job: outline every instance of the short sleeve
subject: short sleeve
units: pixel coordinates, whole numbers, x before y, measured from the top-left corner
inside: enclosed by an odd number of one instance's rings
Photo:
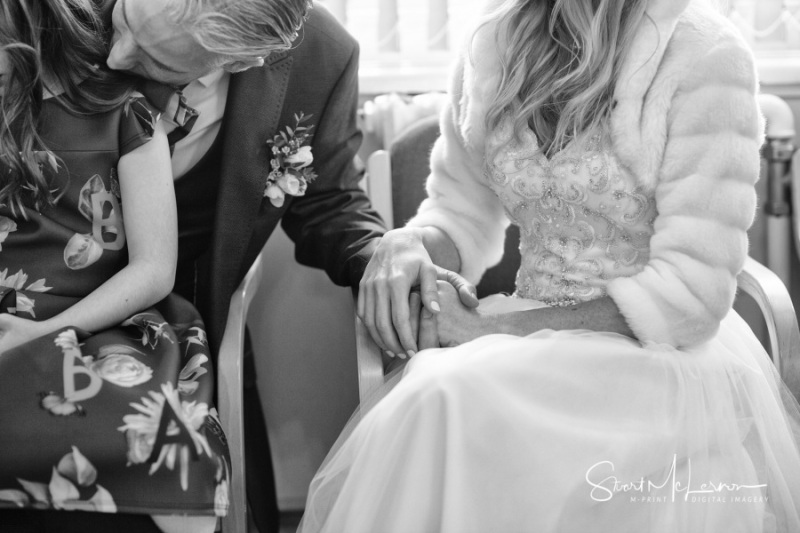
[[[155,126],[160,117],[160,111],[143,96],[135,94],[124,104],[121,115],[119,129],[119,151],[121,156],[131,152],[151,140],[154,132]]]

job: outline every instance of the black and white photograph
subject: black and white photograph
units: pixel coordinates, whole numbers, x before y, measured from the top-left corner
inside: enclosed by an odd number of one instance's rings
[[[0,0],[0,533],[799,533],[800,518],[800,134],[800,0]]]

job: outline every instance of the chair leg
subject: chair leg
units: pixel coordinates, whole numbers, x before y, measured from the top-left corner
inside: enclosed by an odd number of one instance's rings
[[[245,438],[246,490],[252,518],[259,533],[278,533],[280,522],[271,452],[261,403],[256,381],[254,356],[249,342],[250,336],[245,336],[244,381],[244,416]]]

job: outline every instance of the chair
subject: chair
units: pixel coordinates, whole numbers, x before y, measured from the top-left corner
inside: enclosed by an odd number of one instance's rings
[[[437,117],[429,117],[414,124],[397,137],[388,151],[376,151],[367,162],[367,193],[379,200],[373,204],[386,220],[392,221],[395,226],[400,226],[415,213],[416,208],[425,196],[423,183],[429,172],[428,157],[433,142],[439,134]],[[737,279],[738,288],[756,301],[766,322],[769,336],[769,349],[778,371],[796,398],[800,398],[800,332],[792,301],[786,287],[778,276],[755,260],[748,257],[743,270]],[[384,382],[384,357],[357,316],[355,321],[360,399],[366,398]],[[478,287],[479,296],[500,292],[513,292],[515,274],[520,260],[518,248],[519,232],[512,225],[506,235],[505,253],[500,264],[488,270]]]
[[[260,253],[232,297],[226,326],[221,343],[217,361],[217,383],[218,407],[222,428],[228,440],[231,459],[231,483],[229,489],[230,507],[227,516],[222,519],[222,533],[247,533],[248,524],[246,491],[245,487],[243,401],[243,358],[246,320],[249,307],[258,288],[262,275],[262,257]]]

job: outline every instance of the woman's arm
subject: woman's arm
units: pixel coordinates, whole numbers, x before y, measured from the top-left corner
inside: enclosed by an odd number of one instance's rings
[[[388,232],[380,242],[361,280],[357,312],[381,349],[398,354],[416,351],[415,333],[410,328],[407,302],[410,289],[419,285],[423,305],[430,311],[436,313],[441,305],[437,302],[436,279],[453,279],[461,289],[462,300],[472,306],[477,305],[472,284],[476,282],[487,267],[498,262],[502,255],[505,232],[508,222],[500,202],[483,180],[484,129],[481,109],[490,92],[496,65],[491,58],[476,57],[471,63],[465,50],[457,64],[451,81],[450,98],[440,117],[441,136],[436,141],[431,156],[431,173],[426,183],[427,199],[423,201],[416,216],[403,228]],[[477,78],[483,83],[470,83]]]
[[[177,258],[177,217],[168,146],[163,126],[157,123],[152,139],[120,158],[118,170],[121,192],[124,226],[126,234],[129,260],[127,265],[87,296],[65,311],[47,320],[36,322],[9,315],[2,315],[0,322],[0,351],[4,351],[33,338],[67,326],[73,326],[93,332],[118,324],[133,314],[163,299],[173,288]]]
[[[611,297],[604,297],[591,301],[564,307],[547,307],[496,314],[483,312],[480,308],[472,309],[463,306],[452,288],[447,283],[439,283],[439,298],[442,303],[442,310],[436,317],[440,343],[444,346],[455,346],[484,335],[499,333],[523,336],[545,329],[560,330],[587,330],[617,333],[634,338],[634,334]]]
[[[152,140],[120,158],[118,170],[129,259],[127,265],[94,291],[69,309],[45,322],[50,331],[70,324],[89,331],[96,331],[121,322],[133,314],[159,301],[169,294],[173,287],[177,260],[177,216],[168,145],[162,123],[158,122]]]
[[[639,339],[685,347],[706,341],[717,332],[720,322],[731,309],[736,291],[736,278],[748,254],[747,230],[752,223],[756,210],[755,182],[759,175],[759,150],[763,130],[756,98],[757,84],[752,54],[731,28],[727,36],[721,32],[707,49],[692,53],[692,65],[685,52],[680,84],[673,95],[667,120],[666,144],[655,190],[658,213],[650,246],[650,258],[644,269],[636,275],[611,281],[607,290]]]
[[[445,232],[438,228],[430,227],[407,227],[389,231],[381,238],[360,282],[357,305],[357,313],[379,347],[392,355],[413,355],[418,349],[414,311],[407,303],[412,288],[418,286],[422,302],[429,311],[438,312],[440,308],[438,301],[437,280],[446,280],[457,290],[465,304],[474,307],[478,305],[474,287],[456,273],[460,266],[460,259],[454,243]]]
[[[734,39],[715,44],[710,50],[695,55],[672,99],[666,125],[666,142],[654,194],[658,208],[647,266],[635,276],[613,279],[608,286],[609,296],[575,306],[546,308],[500,315],[490,315],[462,308],[450,296],[438,319],[442,343],[456,344],[486,333],[529,334],[542,329],[585,329],[617,332],[643,340],[685,347],[705,341],[716,332],[720,322],[730,310],[736,290],[736,277],[747,255],[747,229],[752,222],[755,211],[754,183],[758,176],[761,127],[755,94],[756,86],[751,54]],[[626,142],[623,136],[615,142]]]

